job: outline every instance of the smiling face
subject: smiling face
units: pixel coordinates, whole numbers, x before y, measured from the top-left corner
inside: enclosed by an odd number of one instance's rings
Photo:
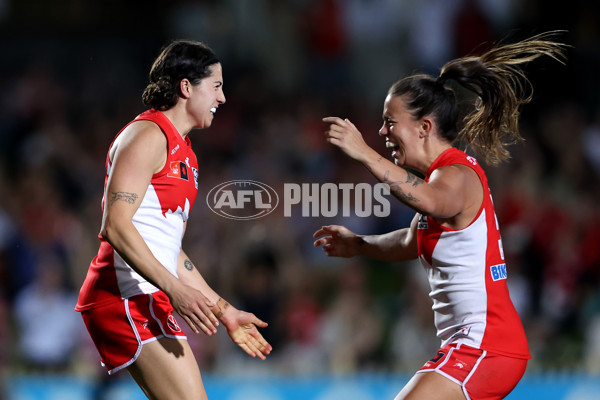
[[[378,134],[386,138],[386,148],[391,149],[394,160],[396,165],[416,168],[418,155],[422,152],[420,148],[419,149],[421,121],[415,119],[406,107],[406,104],[402,96],[398,96],[388,95],[385,100],[383,114],[383,124]]]
[[[222,68],[220,63],[216,63],[209,67],[211,72],[210,76],[203,78],[198,84],[190,86],[189,91],[190,95],[187,104],[187,110],[193,121],[194,127],[202,129],[210,127],[218,106],[225,103],[225,96],[223,92],[223,83]]]

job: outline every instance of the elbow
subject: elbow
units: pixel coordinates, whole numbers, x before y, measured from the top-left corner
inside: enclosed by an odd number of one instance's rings
[[[429,200],[427,201],[423,201],[415,208],[420,214],[431,217],[436,218],[443,219],[452,218],[459,214],[460,210],[453,209],[456,207],[451,207],[444,201],[437,201]]]
[[[417,212],[418,212],[423,215],[428,216],[439,218],[440,217],[439,212],[434,202],[430,201],[422,201],[418,203],[414,207]]]
[[[118,236],[117,231],[118,233],[118,228],[114,222],[109,218],[104,218],[101,229],[100,234],[104,240],[105,240],[114,247],[115,238]]]
[[[103,224],[100,231],[100,234],[102,238],[110,243],[111,242],[110,238],[111,239],[112,232],[110,228],[107,224]]]

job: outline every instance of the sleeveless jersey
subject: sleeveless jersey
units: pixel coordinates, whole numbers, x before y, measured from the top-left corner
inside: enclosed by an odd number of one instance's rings
[[[450,343],[463,343],[470,346],[508,356],[520,358],[530,358],[526,337],[520,318],[510,299],[506,281],[507,272],[499,229],[486,176],[476,159],[455,148],[451,148],[443,152],[434,162],[428,170],[425,180],[428,181],[432,173],[440,167],[459,164],[467,166],[476,172],[481,182],[484,192],[483,202],[477,215],[470,225],[463,229],[453,230],[442,226],[432,217],[419,215],[417,238],[419,258],[427,273],[431,289],[430,295],[432,299],[437,336],[442,340],[442,347]]]
[[[176,276],[177,260],[180,251],[184,225],[196,198],[198,186],[198,164],[188,136],[184,140],[166,116],[158,110],[148,110],[138,116],[126,126],[136,121],[147,120],[157,124],[167,139],[167,160],[162,170],[152,176],[151,180],[140,206],[133,217],[132,222],[153,254],[169,272]],[[92,261],[80,292],[76,310],[79,311],[107,304],[137,295],[153,293],[159,290],[132,269],[99,233],[100,247],[97,255]],[[102,202],[103,208],[106,200],[106,187],[111,166],[108,154],[106,164],[105,193]],[[115,138],[123,131],[124,127]]]

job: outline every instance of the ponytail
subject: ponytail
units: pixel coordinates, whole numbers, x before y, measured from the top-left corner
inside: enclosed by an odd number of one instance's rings
[[[520,106],[532,101],[533,87],[520,66],[545,55],[563,64],[565,44],[559,43],[549,40],[557,32],[546,32],[523,41],[494,48],[479,57],[464,57],[449,62],[443,66],[439,78],[446,81],[451,79],[477,95],[476,103],[473,108],[463,119],[464,124],[457,137],[473,150],[475,154],[489,164],[495,165],[511,157],[506,146],[523,140],[519,132],[519,120]]]
[[[560,31],[552,31],[537,35],[517,43],[498,46],[480,56],[469,56],[453,60],[444,65],[437,79],[427,75],[416,75],[405,78],[395,83],[387,93],[396,96],[406,95],[406,105],[416,119],[431,114],[437,122],[439,132],[442,137],[451,142],[459,140],[472,149],[476,155],[490,165],[496,165],[510,157],[506,146],[522,140],[518,124],[520,106],[531,101],[533,88],[520,66],[544,55],[562,63],[565,58],[564,51],[567,45],[549,40]],[[477,96],[459,125],[459,113],[455,92],[446,84],[451,79]]]

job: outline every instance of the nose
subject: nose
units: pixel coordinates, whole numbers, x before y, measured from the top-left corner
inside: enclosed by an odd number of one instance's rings
[[[386,136],[390,133],[389,132],[386,127],[385,124],[383,124],[378,133],[381,136]]]
[[[224,104],[226,101],[226,99],[223,91],[221,89],[217,98],[218,103],[220,104]]]

